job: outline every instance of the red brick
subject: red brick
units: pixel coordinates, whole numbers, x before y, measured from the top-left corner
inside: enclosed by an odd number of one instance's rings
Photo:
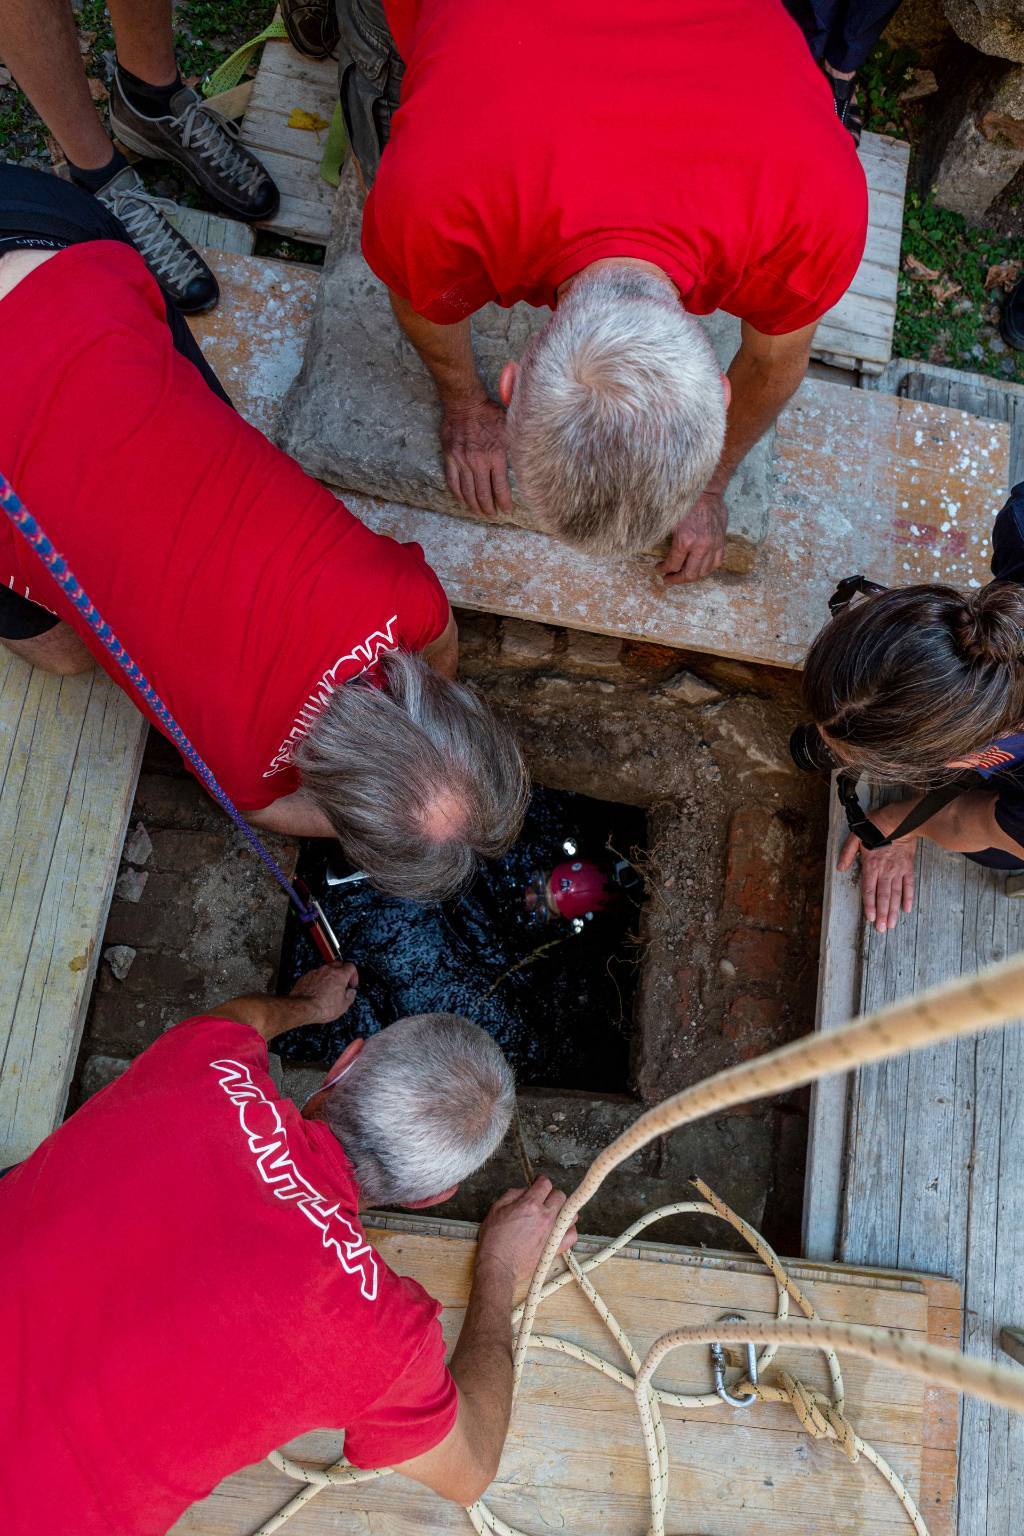
[[[728,933],[722,956],[734,966],[739,980],[744,983],[771,982],[785,977],[789,937],[786,933],[774,930],[740,926]]]
[[[733,1003],[723,1023],[723,1035],[733,1043],[736,1060],[747,1060],[759,1055],[782,1043],[787,1037],[784,1006],[778,998],[742,994]]]
[[[799,878],[792,843],[792,835],[779,819],[763,806],[738,808],[731,818],[728,835],[725,895],[727,902],[746,917],[767,927],[784,928],[793,920],[795,888]]]

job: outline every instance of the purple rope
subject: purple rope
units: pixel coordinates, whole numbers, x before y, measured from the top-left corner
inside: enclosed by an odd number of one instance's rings
[[[0,507],[13,525],[34,551],[55,581],[127,676],[131,683],[209,791],[236,825],[267,869],[285,892],[303,923],[314,923],[317,914],[301,898],[284,871],[237,809],[141,670],[128,654],[108,624],[104,621],[62,556],[56,549],[37,521],[20,500],[5,476],[0,471]]]

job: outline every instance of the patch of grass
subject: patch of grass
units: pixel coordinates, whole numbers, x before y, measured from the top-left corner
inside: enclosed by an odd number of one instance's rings
[[[938,207],[930,198],[909,192],[905,210],[894,349],[896,355],[918,358],[1024,383],[1024,356],[1007,349],[998,335],[999,291],[986,292],[984,284],[990,266],[1021,259],[1024,254],[1020,240],[1005,239],[986,229],[973,227],[960,215]],[[961,292],[944,301],[935,297],[930,282],[911,276],[905,268],[908,255],[961,286]]]
[[[905,104],[899,99],[919,61],[916,51],[903,47],[894,49],[885,43],[879,43],[858,75],[858,96],[865,128],[869,131],[903,137],[908,136],[913,104]]]

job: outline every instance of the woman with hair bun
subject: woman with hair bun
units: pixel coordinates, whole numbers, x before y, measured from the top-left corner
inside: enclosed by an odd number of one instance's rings
[[[851,869],[859,853],[864,914],[880,933],[895,927],[900,912],[909,913],[913,905],[916,843],[921,836],[984,865],[1007,870],[1024,868],[1024,482],[1016,486],[996,521],[993,534],[992,582],[973,593],[935,584],[880,591],[839,613],[818,635],[805,662],[803,695],[825,750],[838,768],[875,782],[921,791],[872,810],[871,821],[889,837],[930,789],[965,778],[965,788],[913,831],[878,849],[868,850],[854,833],[846,840],[838,862],[839,870]]]

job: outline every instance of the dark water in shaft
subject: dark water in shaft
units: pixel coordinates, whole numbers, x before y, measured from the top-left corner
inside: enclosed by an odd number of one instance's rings
[[[460,1014],[484,1026],[501,1045],[522,1084],[626,1092],[629,1040],[639,949],[629,938],[639,932],[639,896],[622,896],[611,910],[595,914],[579,934],[559,915],[541,923],[527,912],[524,896],[533,871],[548,871],[568,858],[563,846],[567,837],[577,845],[576,857],[612,863],[606,844],[628,857],[646,841],[643,811],[539,786],[535,789],[520,840],[502,860],[486,863],[470,891],[457,901],[425,907],[381,894],[366,884],[332,889],[325,881],[329,859],[338,874],[347,872],[334,841],[308,840],[303,846],[298,869],[323,907],[347,957],[359,966],[359,999],[345,1017],[333,1024],[292,1031],[276,1043],[284,1060],[330,1063],[353,1037],[370,1035],[402,1015],[442,1011]],[[289,915],[281,963],[281,990],[320,961],[299,920]]]

